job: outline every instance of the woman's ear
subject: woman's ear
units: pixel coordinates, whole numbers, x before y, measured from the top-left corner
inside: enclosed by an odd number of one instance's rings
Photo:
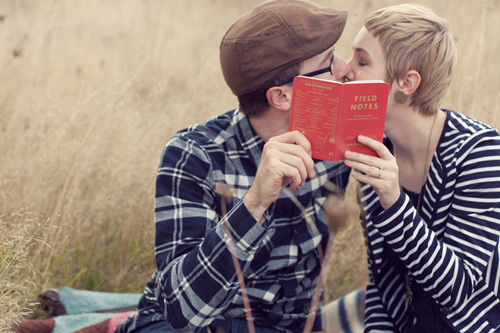
[[[409,96],[413,94],[418,88],[419,87],[421,82],[421,78],[420,74],[416,71],[414,70],[410,70],[403,78],[399,79],[398,80],[399,90],[400,90],[405,93],[405,95]]]
[[[277,86],[269,88],[266,93],[266,97],[270,106],[283,111],[287,111],[291,108],[291,104],[292,88],[291,86],[284,85],[282,86]]]

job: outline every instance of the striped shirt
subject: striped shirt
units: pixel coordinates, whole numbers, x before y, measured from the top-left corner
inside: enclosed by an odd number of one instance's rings
[[[263,226],[257,223],[242,203],[242,199],[252,183],[260,161],[264,143],[256,134],[243,114],[234,110],[201,124],[188,127],[174,135],[164,147],[157,177],[155,207],[155,254],[157,269],[147,286],[137,311],[119,327],[118,332],[127,332],[145,324],[166,319],[173,328],[179,331],[195,331],[210,324],[215,319],[244,317],[244,308],[238,281],[227,244],[228,238],[224,229],[222,216],[227,218],[244,278],[255,324],[287,332],[302,332],[321,267],[321,257],[328,239],[328,226],[322,208],[327,191],[323,185],[330,180],[345,190],[350,170],[342,163],[315,161],[315,170],[317,175],[293,192],[288,188],[281,192],[280,198],[267,209]],[[229,184],[234,190],[233,200],[227,204],[227,215],[221,203],[221,199],[215,191],[215,184],[220,181]],[[284,191],[294,195],[313,222],[313,227],[306,222],[303,213]],[[319,310],[314,328],[321,331],[321,314]]]
[[[363,185],[360,199],[366,219],[363,223],[367,246],[370,277],[366,297],[365,332],[404,332],[414,323],[415,317],[412,307],[405,311],[405,277],[398,272],[393,261],[388,260],[388,249],[392,250],[419,285],[435,301],[435,308],[446,322],[460,332],[496,332],[500,327],[500,241],[500,135],[494,128],[452,111],[446,110],[447,118],[439,143],[432,160],[427,180],[422,190],[421,212],[416,211],[408,196],[402,191],[399,200],[385,212],[381,207],[378,198],[371,186]]]

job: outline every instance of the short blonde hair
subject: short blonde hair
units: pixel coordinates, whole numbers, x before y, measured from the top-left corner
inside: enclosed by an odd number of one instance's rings
[[[406,4],[383,8],[372,13],[367,16],[364,24],[367,30],[373,34],[381,43],[387,62],[387,73],[390,83],[405,76],[408,71],[413,70],[417,71],[421,77],[421,84],[414,94],[410,105],[416,108],[423,114],[433,114],[438,108],[451,83],[452,75],[456,66],[457,60],[456,40],[448,30],[448,24],[445,20],[426,8],[418,5]]]

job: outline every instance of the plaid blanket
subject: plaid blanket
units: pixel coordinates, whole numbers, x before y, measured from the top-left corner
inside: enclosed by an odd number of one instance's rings
[[[98,292],[82,290],[77,290],[70,288],[64,288],[59,290],[48,290],[39,295],[37,301],[45,312],[49,315],[50,319],[34,320],[26,320],[20,323],[15,330],[16,333],[112,333],[120,323],[134,311],[142,294],[112,293]]]
[[[109,293],[70,289],[69,287],[57,290],[49,290],[39,295],[37,300],[42,308],[52,318],[40,320],[25,320],[12,331],[18,333],[113,333],[118,325],[134,311],[142,294]],[[339,299],[327,304],[323,308],[325,323],[325,333],[352,333],[363,332],[365,290],[361,289],[352,292]]]
[[[325,325],[325,333],[334,333],[338,332],[343,333],[362,333],[364,330],[364,315],[365,303],[366,289],[360,289],[351,292],[344,296],[323,306],[324,319]]]

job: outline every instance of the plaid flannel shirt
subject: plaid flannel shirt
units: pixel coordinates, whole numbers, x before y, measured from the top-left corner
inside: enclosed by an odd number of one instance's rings
[[[350,169],[340,162],[315,161],[316,176],[294,192],[287,188],[300,202],[308,216],[314,221],[314,229],[307,223],[301,210],[285,193],[265,211],[265,224],[258,224],[242,203],[242,198],[251,186],[259,164],[264,144],[251,127],[247,118],[236,109],[201,124],[191,126],[175,134],[164,147],[157,178],[155,209],[155,254],[157,269],[147,286],[137,311],[119,327],[118,332],[126,332],[153,321],[167,320],[173,328],[179,331],[196,331],[207,326],[215,319],[228,318],[244,318],[245,313],[239,284],[227,243],[228,239],[223,223],[223,215],[227,218],[244,278],[255,324],[287,332],[302,332],[321,267],[321,254],[325,249],[329,233],[322,207],[328,192],[323,185],[329,180],[344,190],[347,184]],[[223,210],[220,197],[215,191],[215,185],[219,180],[234,188],[234,198]],[[314,330],[322,330],[321,310],[317,313]]]

